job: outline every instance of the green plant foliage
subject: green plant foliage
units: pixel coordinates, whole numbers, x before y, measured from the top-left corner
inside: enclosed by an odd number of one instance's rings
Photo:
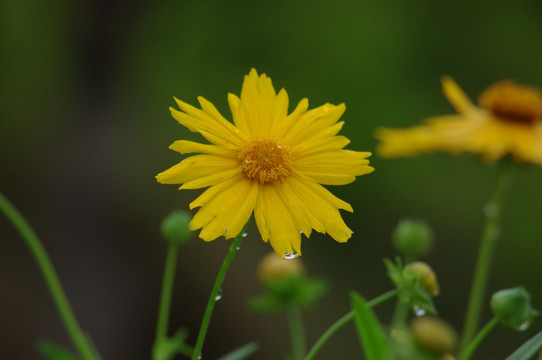
[[[384,360],[391,359],[391,351],[390,346],[382,328],[373,312],[362,296],[356,293],[351,293],[351,305],[354,312],[354,318],[356,327],[364,353],[367,359],[368,360]]]
[[[249,356],[251,355],[258,350],[259,346],[256,342],[251,342],[219,358],[218,360],[240,360],[245,359]]]
[[[536,353],[538,351],[542,348],[542,332],[539,332],[534,336],[527,341],[522,345],[513,353],[505,360],[527,360],[532,358]]]

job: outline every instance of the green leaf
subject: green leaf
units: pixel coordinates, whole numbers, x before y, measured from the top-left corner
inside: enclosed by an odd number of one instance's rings
[[[192,355],[193,349],[188,345],[184,343],[184,342],[188,336],[188,330],[181,328],[171,337],[162,339],[154,344],[153,349],[153,360],[172,360],[178,352],[189,357],[193,356]]]
[[[87,340],[88,344],[91,349],[93,353],[94,357],[95,360],[100,360],[102,359],[98,351],[91,338],[88,334],[85,333],[85,337]]]
[[[218,360],[241,360],[246,358],[258,350],[259,346],[257,343],[253,342],[245,345],[219,358]]]
[[[38,341],[37,347],[39,352],[49,360],[77,360],[77,356],[76,356],[70,351],[48,340],[42,339]]]
[[[542,348],[542,330],[522,345],[512,354],[505,360],[527,360],[531,358],[538,350]]]
[[[351,303],[354,314],[354,318],[357,330],[363,350],[367,360],[386,360],[390,359],[390,353],[391,349],[383,330],[373,312],[361,295],[352,292],[351,297]]]

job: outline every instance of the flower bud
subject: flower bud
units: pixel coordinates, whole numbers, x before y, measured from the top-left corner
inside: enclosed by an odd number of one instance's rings
[[[160,226],[161,232],[164,237],[169,241],[174,244],[178,244],[179,245],[186,242],[191,239],[192,233],[189,227],[189,223],[191,219],[190,215],[186,212],[178,210],[175,210],[168,215],[162,222]]]
[[[436,276],[434,272],[430,266],[426,263],[417,261],[406,265],[404,271],[409,274],[411,274],[419,278],[421,283],[425,288],[431,296],[436,297],[439,293],[439,287]]]
[[[281,259],[276,253],[272,252],[262,258],[258,266],[257,274],[260,282],[264,284],[270,281],[287,277],[303,275],[305,271],[304,267],[300,259],[293,259],[287,260]]]
[[[424,317],[414,318],[410,324],[410,328],[412,336],[417,345],[428,352],[439,355],[443,355],[453,351],[457,342],[457,335],[454,329],[447,323],[441,319],[430,316],[422,316]]]
[[[513,328],[520,331],[526,330],[529,326],[533,318],[538,315],[538,311],[532,308],[530,301],[530,295],[524,287],[517,287],[515,288],[505,289],[497,292],[492,296],[490,305],[495,315],[503,325]]]
[[[394,246],[399,253],[416,258],[425,255],[431,250],[433,242],[433,237],[432,232],[428,225],[424,221],[418,220],[404,219],[399,222],[394,231],[392,237]]]

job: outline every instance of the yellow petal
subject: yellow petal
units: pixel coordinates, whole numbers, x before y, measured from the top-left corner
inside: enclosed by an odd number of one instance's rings
[[[458,112],[464,114],[469,112],[476,108],[467,96],[452,78],[448,76],[442,77],[442,84],[443,92],[447,99]]]
[[[296,156],[294,167],[296,172],[306,178],[310,178],[313,181],[327,185],[342,185],[351,182],[358,176],[370,173],[375,169],[368,165],[370,161],[366,159],[372,153],[346,150],[334,151],[324,153],[320,153],[302,157]]]
[[[241,168],[237,168],[233,169],[219,172],[216,172],[206,176],[202,176],[194,179],[183,184],[178,190],[185,189],[197,189],[206,187],[218,184],[228,180],[232,178],[241,173]]]
[[[200,207],[204,205],[215,196],[225,183],[220,183],[215,185],[211,186],[207,189],[197,198],[188,205],[191,210],[197,207]]]
[[[203,144],[191,141],[185,140],[178,140],[171,144],[169,148],[182,154],[191,153],[201,153],[220,156],[229,157],[236,157],[235,151],[217,145],[213,145]]]
[[[296,193],[297,197],[303,200],[307,207],[320,222],[324,225],[325,231],[327,233],[338,242],[346,242],[351,236],[352,232],[345,224],[338,210],[338,206],[331,203],[324,197],[309,186],[310,182],[293,176],[288,179],[288,183],[292,191]],[[346,207],[343,203],[342,207]]]
[[[292,152],[294,153],[296,158],[301,158],[306,156],[341,150],[345,146],[350,143],[350,140],[343,136],[335,136],[330,138],[324,138],[313,141],[309,141],[303,142],[296,146],[291,148]]]
[[[248,129],[251,135],[256,137],[269,136],[275,118],[275,114],[278,107],[284,108],[284,92],[282,96],[281,105],[277,104],[277,95],[270,79],[264,74],[258,75],[255,69],[252,69],[249,74],[245,77],[241,92],[239,108],[239,112],[243,115]],[[286,111],[287,109],[287,96],[286,98]]]
[[[221,157],[213,155],[195,155],[187,158],[165,171],[156,176],[158,182],[165,184],[182,184],[211,174],[224,172],[239,168],[238,159]]]
[[[239,184],[235,184],[238,189],[231,189],[231,196],[235,193],[239,195],[228,198],[229,202],[227,209],[221,212],[217,213],[215,217],[207,224],[201,230],[199,237],[206,241],[210,241],[215,239],[220,236],[225,236],[227,239],[235,237],[240,233],[250,217],[253,211],[256,201],[258,193],[258,187],[257,183],[242,179]]]
[[[213,143],[239,146],[243,143],[237,129],[220,115],[217,115],[220,117],[215,117],[218,112],[214,107],[210,107],[208,102],[204,99],[200,97],[200,101],[206,105],[206,110],[211,113],[198,109],[180,100],[175,98],[176,103],[182,111],[179,111],[173,108],[170,108],[170,112],[175,119],[190,130],[194,132],[200,132],[204,131],[211,134],[218,139],[218,140]]]
[[[296,107],[293,112],[284,119],[276,123],[275,127],[273,131],[272,137],[279,139],[284,139],[286,133],[296,124],[303,114],[307,111],[309,103],[308,104],[308,99],[305,98],[300,101]]]
[[[232,237],[237,235],[244,224],[238,225],[240,221],[250,215],[254,207],[256,195],[254,194],[253,183],[240,175],[222,184],[221,188],[213,193],[206,195],[205,201],[200,201],[201,207],[195,215],[190,223],[190,228],[193,230],[204,228],[200,234],[201,238],[207,241],[213,240],[222,235],[226,235]],[[230,228],[234,230],[240,229],[236,234],[235,231],[228,231]],[[205,230],[208,225],[209,227]]]
[[[341,104],[337,106],[330,104],[326,104],[316,108],[305,112],[296,123],[284,137],[284,142],[294,146],[298,144],[306,142],[316,136],[336,123],[345,111],[345,105]]]
[[[299,230],[294,221],[293,217],[281,198],[277,193],[276,188],[271,185],[260,186],[259,198],[256,205],[260,214],[256,220],[260,233],[264,233],[268,234],[268,238],[271,245],[277,254],[283,259],[287,253],[292,254],[296,253],[300,255],[301,239]],[[260,216],[265,219],[262,223]]]

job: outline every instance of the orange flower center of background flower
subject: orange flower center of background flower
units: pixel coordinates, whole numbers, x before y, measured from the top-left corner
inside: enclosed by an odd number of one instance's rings
[[[517,85],[512,81],[502,81],[491,86],[482,93],[479,97],[479,102],[480,106],[489,110],[500,119],[526,123],[533,123],[538,119],[542,118],[542,92],[535,88]]]
[[[280,144],[280,142],[268,139],[264,139],[258,138],[245,145],[239,150],[238,157],[242,167],[243,172],[247,177],[256,181],[261,184],[278,181],[290,174],[292,159],[291,153],[288,147]]]

